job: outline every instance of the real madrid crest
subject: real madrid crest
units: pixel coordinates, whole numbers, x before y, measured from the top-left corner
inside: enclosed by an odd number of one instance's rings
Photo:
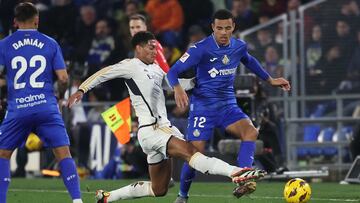
[[[193,134],[195,137],[199,137],[200,135],[200,131],[197,129],[196,128],[193,132]]]
[[[222,62],[225,66],[226,65],[230,62],[230,60],[227,55],[224,55],[223,60],[222,58]]]

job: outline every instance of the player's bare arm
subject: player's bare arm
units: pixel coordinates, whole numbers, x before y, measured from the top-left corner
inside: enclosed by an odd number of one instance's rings
[[[289,81],[284,78],[280,77],[281,78],[275,78],[269,77],[269,79],[267,80],[272,86],[279,87],[283,90],[286,91],[290,91],[291,87],[290,83],[289,82]]]
[[[187,94],[183,88],[182,88],[180,84],[174,86],[174,95],[177,106],[181,108],[184,108],[188,106],[188,98]]]

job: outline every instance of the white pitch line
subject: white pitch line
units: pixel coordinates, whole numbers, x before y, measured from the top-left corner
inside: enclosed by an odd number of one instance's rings
[[[30,189],[9,189],[9,191],[14,192],[31,192],[46,193],[50,192],[55,193],[68,193],[67,191],[63,190],[46,190],[38,189],[40,190]],[[360,202],[360,199],[335,199],[315,198],[311,198],[311,200],[321,201],[340,202]],[[218,195],[198,194],[192,194],[190,195],[194,197],[219,198],[235,198],[231,195]],[[284,199],[281,197],[261,196],[254,196],[252,195],[248,198],[253,199]],[[94,192],[88,192],[82,191],[83,194],[94,194]],[[172,195],[175,196],[178,194],[172,193],[168,193],[168,195]]]

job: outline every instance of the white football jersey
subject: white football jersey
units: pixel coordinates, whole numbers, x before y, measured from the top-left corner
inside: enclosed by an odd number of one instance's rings
[[[102,69],[91,76],[87,80],[83,82],[79,88],[85,92],[86,92],[103,82],[116,78],[124,78],[130,95],[131,102],[139,121],[139,126],[154,124],[156,123],[160,126],[171,125],[169,120],[167,119],[167,115],[165,103],[165,98],[163,89],[171,89],[165,76],[166,74],[156,63],[147,65],[137,58],[126,59],[118,63]],[[191,89],[194,85],[191,79],[183,79],[179,82],[184,89]]]

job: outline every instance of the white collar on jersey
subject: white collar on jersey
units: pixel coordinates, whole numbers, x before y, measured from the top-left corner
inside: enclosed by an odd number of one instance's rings
[[[220,48],[220,47],[217,42],[215,38],[214,33],[212,33],[212,37],[217,47]],[[230,40],[228,47],[231,47],[231,37]]]
[[[37,31],[37,29],[17,29],[17,31]]]

